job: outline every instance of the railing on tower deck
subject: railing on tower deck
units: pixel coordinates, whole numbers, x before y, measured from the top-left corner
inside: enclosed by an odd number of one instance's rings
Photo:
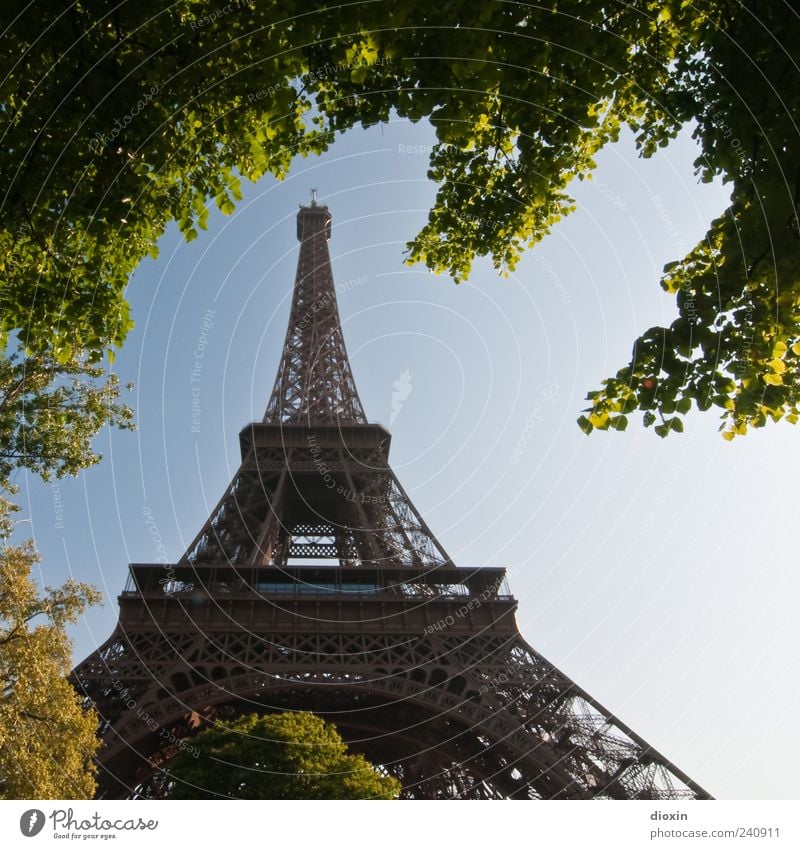
[[[415,598],[509,600],[513,598],[509,589],[504,568],[486,567],[472,569],[465,567],[438,568],[423,572],[415,569],[368,567],[349,567],[309,565],[280,568],[272,566],[238,568],[226,565],[131,564],[128,578],[121,598],[143,596],[153,597],[166,596],[246,596],[321,596]]]

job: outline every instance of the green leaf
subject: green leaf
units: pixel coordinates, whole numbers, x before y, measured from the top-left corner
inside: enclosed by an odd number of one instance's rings
[[[589,415],[588,419],[592,426],[599,429],[606,429],[608,425],[609,415],[607,412],[597,413],[594,412]]]

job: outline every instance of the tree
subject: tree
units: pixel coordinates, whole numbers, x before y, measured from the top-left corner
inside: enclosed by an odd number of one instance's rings
[[[73,350],[59,363],[48,353],[34,353],[27,355],[20,351],[10,356],[0,356],[0,490],[12,495],[16,490],[12,477],[14,470],[24,467],[46,479],[74,474],[102,459],[92,448],[92,439],[106,423],[128,430],[134,427],[132,409],[119,403],[119,381],[116,375],[106,376],[102,367],[90,364],[88,355]],[[8,499],[0,497],[0,530],[8,531],[8,511],[14,509]]]
[[[635,409],[662,436],[680,429],[690,407],[721,409],[727,439],[772,420],[796,421],[800,396],[800,169],[795,156],[800,20],[788,3],[722,0],[693,4],[678,0],[566,0],[529,6],[492,0],[369,2],[311,10],[296,0],[220,5],[203,0],[112,5],[96,0],[70,5],[44,0],[33,15],[15,17],[0,47],[5,133],[0,172],[5,227],[0,232],[5,258],[1,331],[22,333],[28,350],[50,351],[58,362],[76,346],[92,352],[122,343],[131,323],[123,292],[131,272],[173,219],[190,241],[206,223],[210,201],[229,214],[240,195],[239,178],[286,177],[294,156],[324,151],[338,133],[399,117],[430,120],[438,133],[428,173],[440,186],[427,224],[408,245],[408,259],[463,281],[477,256],[489,256],[498,270],[513,269],[522,251],[543,238],[574,206],[567,190],[572,179],[590,179],[596,153],[626,126],[634,130],[641,155],[650,156],[692,123],[702,151],[695,165],[704,181],[720,177],[731,186],[730,205],[694,250],[668,267],[660,284],[677,296],[677,318],[669,327],[649,329],[635,341],[632,360],[592,394],[582,429],[623,429]]]
[[[221,722],[197,735],[192,742],[192,748],[181,751],[168,770],[173,783],[170,798],[181,799],[235,798],[242,799],[393,799],[399,795],[400,785],[396,778],[380,775],[363,756],[350,754],[335,727],[314,714],[301,712],[264,715],[250,714],[230,722]]]
[[[31,579],[31,570],[37,559],[31,543],[20,546],[4,545],[0,551],[0,799],[87,799],[93,797],[95,789],[93,757],[99,745],[97,716],[93,710],[87,710],[66,677],[71,667],[71,644],[65,633],[65,625],[76,621],[85,608],[100,601],[100,594],[90,586],[70,580],[57,589],[46,588],[42,595]]]

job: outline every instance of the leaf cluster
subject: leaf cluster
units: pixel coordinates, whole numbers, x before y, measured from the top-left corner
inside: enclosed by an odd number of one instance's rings
[[[67,679],[71,664],[71,646],[64,629],[66,624],[73,623],[88,606],[99,603],[102,597],[92,586],[70,580],[60,587],[40,591],[31,578],[31,569],[38,559],[31,542],[20,546],[3,546],[0,550],[0,799],[72,799],[93,798],[95,787],[93,757],[99,745],[96,714],[85,706]]]
[[[193,738],[191,750],[183,750],[168,767],[172,785],[170,798],[179,799],[394,799],[400,793],[400,784],[395,778],[382,775],[362,756],[349,753],[336,728],[314,714],[300,712],[265,715],[250,714],[228,722],[220,722]]]
[[[14,493],[13,471],[24,467],[47,480],[52,476],[73,475],[102,459],[92,446],[92,439],[106,423],[124,430],[134,428],[132,409],[119,402],[120,388],[117,375],[107,375],[102,367],[91,363],[89,357],[71,350],[68,358],[58,361],[49,353],[25,353],[19,350],[13,354],[0,357],[0,489]]]
[[[696,164],[701,180],[720,177],[731,186],[731,205],[692,252],[667,269],[661,285],[676,295],[679,318],[669,328],[653,328],[637,339],[631,361],[593,394],[583,430],[623,428],[634,409],[664,434],[677,430],[688,407],[720,407],[727,435],[797,414],[796,354],[799,283],[797,125],[799,22],[787,6],[744,0],[714,0],[698,5],[679,0],[573,0],[531,5],[485,0],[369,2],[313,8],[291,0],[220,6],[207,0],[109,5],[99,0],[70,5],[44,0],[34,16],[18,16],[0,44],[6,146],[0,152],[2,300],[0,332],[22,334],[28,351],[47,352],[61,363],[77,348],[98,359],[103,349],[121,344],[132,324],[123,290],[141,258],[157,254],[157,241],[172,220],[190,241],[206,226],[211,202],[230,215],[241,196],[239,178],[286,177],[295,157],[324,152],[340,132],[387,121],[393,116],[432,122],[437,136],[428,174],[439,186],[427,223],[408,245],[407,259],[464,281],[480,256],[505,273],[571,209],[570,181],[591,178],[597,151],[631,127],[642,155],[651,156],[690,124],[703,150]]]

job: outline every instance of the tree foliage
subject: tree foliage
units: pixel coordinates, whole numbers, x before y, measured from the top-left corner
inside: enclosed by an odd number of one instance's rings
[[[335,727],[313,714],[300,712],[266,715],[250,714],[230,722],[221,722],[197,735],[190,750],[183,750],[168,768],[173,783],[170,797],[177,799],[233,798],[242,799],[392,799],[398,796],[401,786],[395,778],[380,775],[363,756],[350,754]]]
[[[119,381],[115,374],[106,377],[102,367],[90,364],[87,356],[70,350],[68,358],[58,362],[48,353],[17,353],[0,358],[0,489],[13,494],[15,487],[12,478],[15,469],[26,468],[46,479],[74,474],[102,459],[92,448],[92,438],[106,423],[125,429],[133,428],[133,414],[129,407],[119,403]]]
[[[93,797],[95,789],[93,757],[98,747],[96,713],[84,708],[76,692],[66,679],[71,667],[71,646],[64,629],[67,623],[75,622],[87,606],[100,602],[100,594],[90,586],[70,580],[57,589],[47,588],[41,594],[31,578],[31,570],[37,559],[31,544],[19,546],[3,546],[0,550],[0,799],[85,799]]]
[[[696,166],[703,180],[721,177],[731,188],[730,205],[696,248],[667,268],[661,284],[677,298],[677,318],[669,327],[650,328],[636,340],[632,360],[589,396],[593,404],[579,423],[585,429],[623,429],[635,409],[662,435],[679,429],[690,407],[721,409],[728,438],[773,419],[797,420],[800,349],[797,205],[800,173],[794,154],[798,108],[798,18],[788,4],[716,0],[694,5],[683,0],[572,0],[528,5],[497,0],[391,0],[311,8],[294,0],[221,5],[203,0],[111,4],[98,0],[72,4],[43,0],[34,15],[18,15],[2,41],[4,148],[0,156],[3,220],[3,332],[20,331],[28,348],[66,360],[76,345],[93,353],[122,342],[131,323],[123,291],[130,274],[173,220],[190,241],[205,226],[210,202],[229,214],[240,197],[239,178],[286,177],[294,156],[323,152],[340,132],[389,120],[391,115],[432,122],[437,135],[428,175],[440,185],[428,222],[409,244],[407,258],[464,280],[475,257],[488,256],[499,270],[513,269],[522,251],[542,239],[573,206],[568,183],[590,177],[596,152],[630,126],[644,157],[670,142],[682,127],[693,124],[701,149]]]

